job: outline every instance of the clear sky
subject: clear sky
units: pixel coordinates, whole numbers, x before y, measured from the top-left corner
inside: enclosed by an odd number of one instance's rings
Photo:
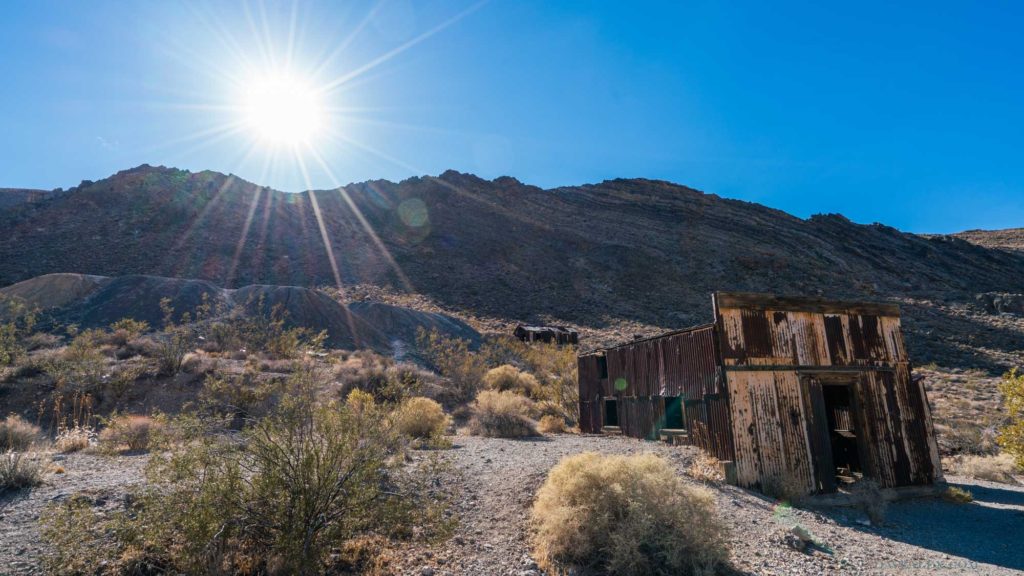
[[[0,19],[0,187],[67,187],[143,163],[228,172],[280,189],[327,188],[354,181],[439,173],[449,168],[491,178],[506,174],[542,187],[596,182],[617,176],[667,179],[720,195],[762,203],[805,217],[818,212],[841,212],[857,222],[881,222],[921,233],[1024,226],[1024,4],[1013,2],[631,2],[423,1],[288,3],[73,1],[5,1]]]

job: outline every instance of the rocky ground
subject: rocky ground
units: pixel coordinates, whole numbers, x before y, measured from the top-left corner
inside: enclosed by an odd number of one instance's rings
[[[1019,545],[1019,529],[1024,523],[1024,488],[953,477],[949,481],[974,493],[975,502],[959,505],[932,498],[890,504],[886,522],[874,527],[859,510],[843,508],[823,509],[789,507],[757,494],[729,486],[714,487],[719,510],[732,530],[733,567],[742,574],[1016,574],[1024,572],[1024,553]],[[558,435],[535,440],[511,440],[455,436],[453,448],[442,453],[453,464],[451,476],[443,480],[451,490],[460,522],[453,537],[441,546],[408,550],[395,567],[399,573],[417,575],[494,575],[533,576],[541,574],[529,553],[527,520],[532,497],[548,470],[564,456],[586,451],[614,454],[629,454],[653,451],[668,459],[683,475],[696,453],[694,449],[617,437]],[[145,457],[70,455],[55,463],[65,469],[62,474],[49,473],[44,487],[0,498],[0,574],[40,573],[37,516],[46,505],[81,490],[114,498],[141,479]],[[785,538],[796,525],[807,530],[817,544],[810,553],[798,552],[785,545]]]

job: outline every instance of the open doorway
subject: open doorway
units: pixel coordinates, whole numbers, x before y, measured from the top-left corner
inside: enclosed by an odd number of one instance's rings
[[[685,428],[683,413],[683,401],[681,396],[667,396],[663,398],[664,404],[664,423],[663,428],[673,430],[681,430]]]
[[[857,447],[857,435],[850,384],[823,384],[822,392],[827,418],[829,438],[836,478],[840,483],[851,483],[862,477],[863,473]]]
[[[604,427],[619,427],[617,407],[617,400],[613,399],[606,399],[604,402]]]

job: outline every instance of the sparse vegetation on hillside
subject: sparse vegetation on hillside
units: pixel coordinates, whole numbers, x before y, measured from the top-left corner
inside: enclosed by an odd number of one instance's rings
[[[1015,476],[1019,470],[1015,460],[1009,453],[990,456],[980,456],[968,455],[957,458],[953,463],[954,472],[967,477],[985,480],[993,482],[1013,484],[1017,483]]]
[[[565,458],[551,470],[538,492],[531,514],[535,556],[545,569],[559,574],[569,570],[621,575],[680,575],[713,573],[728,561],[727,530],[715,511],[713,496],[707,489],[684,484],[664,460],[651,454],[635,456],[603,456],[592,452]]]
[[[39,454],[28,454],[20,452],[0,453],[0,495],[7,491],[17,490],[37,486],[42,483],[43,472],[45,465]]]
[[[26,339],[32,334],[36,321],[36,314],[21,301],[0,295],[0,367],[13,364],[26,354]]]

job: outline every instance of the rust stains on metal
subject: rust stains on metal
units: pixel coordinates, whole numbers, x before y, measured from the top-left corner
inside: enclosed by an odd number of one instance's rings
[[[631,342],[580,357],[581,431],[596,432],[612,417],[624,435],[657,439],[659,430],[682,422],[688,441],[736,464],[738,484],[762,489],[782,481],[810,492],[834,492],[837,479],[863,475],[876,479],[883,487],[928,484],[942,477],[930,414],[922,383],[910,381],[910,370],[901,330],[898,306],[884,303],[845,302],[744,293],[716,293],[713,299],[715,323]]]

